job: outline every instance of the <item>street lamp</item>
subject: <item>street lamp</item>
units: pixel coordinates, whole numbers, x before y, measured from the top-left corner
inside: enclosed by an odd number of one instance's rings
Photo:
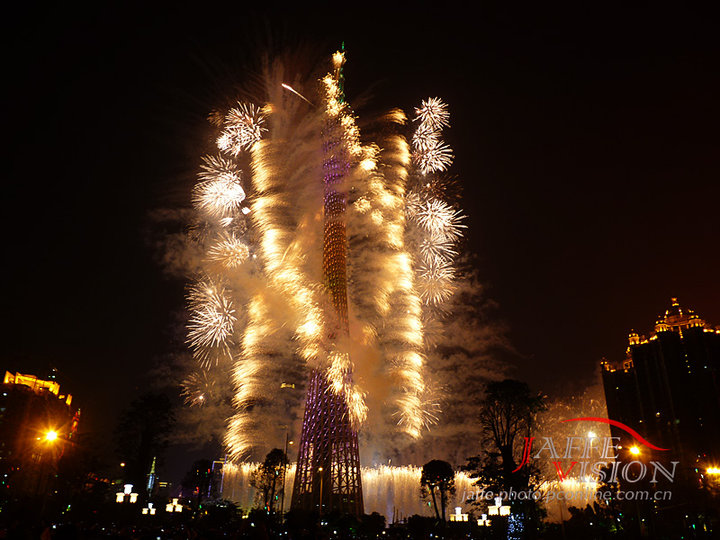
[[[450,514],[449,519],[452,522],[467,522],[468,520],[468,514],[464,513],[462,513],[462,507],[455,507],[455,512],[454,514]]]
[[[166,504],[166,512],[173,513],[171,512],[181,513],[183,508],[181,504],[178,503],[179,499],[177,498],[173,498],[171,503]]]
[[[640,455],[641,452],[639,447],[635,445],[634,445],[629,449],[630,453],[634,456],[636,456]]]
[[[128,503],[137,503],[138,493],[133,493],[133,484],[124,484],[124,491],[116,493],[116,503],[123,503],[125,499],[125,496],[128,496]]]
[[[323,477],[322,473],[323,471],[323,467],[318,467],[318,472],[321,473],[320,478],[320,514],[322,514],[323,504]]]
[[[49,442],[53,442],[57,440],[58,436],[57,432],[53,430],[50,430],[45,433],[45,440]]]
[[[502,497],[495,497],[494,499],[495,505],[488,506],[488,511],[491,516],[495,515],[506,516],[510,515],[510,506],[502,505]]]
[[[156,514],[156,510],[153,506],[153,502],[148,502],[148,506],[142,509],[142,514],[145,515],[154,515]]]
[[[286,471],[289,464],[288,451],[288,446],[294,444],[294,441],[289,441],[289,435],[286,431],[285,452],[285,461],[283,465],[282,487],[281,498],[281,516],[284,512],[284,505],[285,495]]]

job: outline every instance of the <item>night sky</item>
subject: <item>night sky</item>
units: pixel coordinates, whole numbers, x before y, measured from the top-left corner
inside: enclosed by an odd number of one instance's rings
[[[43,375],[50,365],[59,368],[64,389],[73,393],[83,410],[86,430],[109,436],[118,412],[144,387],[146,370],[177,349],[184,283],[163,273],[157,239],[163,235],[152,215],[157,209],[187,207],[195,173],[211,132],[204,117],[242,84],[264,50],[308,45],[324,55],[347,43],[347,97],[362,97],[376,109],[399,106],[408,111],[426,96],[440,96],[450,104],[452,126],[445,135],[457,155],[453,170],[462,181],[468,228],[466,246],[495,309],[492,318],[508,327],[513,375],[544,391],[569,393],[587,385],[601,357],[621,358],[630,328],[647,333],[673,295],[714,324],[720,326],[720,151],[720,84],[717,18],[676,5],[666,10],[650,3],[642,8],[604,2],[584,7],[495,8],[481,2],[474,13],[447,3],[424,8],[415,3],[393,8],[351,5],[337,12],[303,3],[291,9],[271,3],[263,12],[206,3],[164,8],[97,5],[87,12],[72,4],[42,8],[34,6],[4,18],[4,190],[2,368]]]

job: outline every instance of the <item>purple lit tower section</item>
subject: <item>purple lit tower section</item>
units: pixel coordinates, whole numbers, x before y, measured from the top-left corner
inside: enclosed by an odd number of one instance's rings
[[[335,511],[357,515],[363,514],[363,503],[357,430],[353,427],[345,397],[333,391],[325,373],[319,369],[311,373],[306,400],[292,500],[292,508],[324,512]],[[345,219],[347,196],[336,188],[350,168],[350,156],[344,140],[339,115],[327,119],[323,133],[324,169],[324,222],[323,267],[324,279],[335,310],[334,324],[325,330],[330,344],[348,335],[348,312],[346,262],[347,245]],[[336,66],[334,75],[342,94],[342,71],[341,64]],[[349,381],[352,377],[351,370],[347,370],[345,376]]]

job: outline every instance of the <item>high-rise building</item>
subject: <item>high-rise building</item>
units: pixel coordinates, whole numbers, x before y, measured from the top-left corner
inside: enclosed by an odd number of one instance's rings
[[[77,431],[80,412],[72,407],[72,395],[60,393],[60,385],[52,376],[45,380],[32,375],[6,372],[0,393],[0,483],[2,487],[2,495],[23,496],[38,496],[48,491],[57,469],[57,463],[67,445]]]
[[[609,418],[623,423],[636,431],[654,445],[669,450],[664,452],[653,451],[653,459],[678,461],[683,475],[689,479],[711,468],[720,466],[720,327],[713,327],[691,310],[681,307],[676,297],[672,299],[671,306],[658,319],[652,333],[647,337],[631,330],[625,360],[618,363],[603,361],[603,380]],[[620,444],[628,451],[635,442],[626,431],[613,427],[613,435],[621,438]]]

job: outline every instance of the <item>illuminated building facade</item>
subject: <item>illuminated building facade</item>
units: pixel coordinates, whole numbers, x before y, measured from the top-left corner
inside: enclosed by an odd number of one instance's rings
[[[687,473],[699,472],[720,463],[720,328],[710,326],[691,310],[682,307],[674,297],[668,310],[658,318],[653,332],[648,338],[631,331],[625,361],[616,365],[603,360],[603,380],[609,418],[623,423],[635,430],[656,446],[671,450],[667,452],[653,451],[653,459],[679,460],[681,469]],[[629,451],[635,443],[625,431],[613,427],[613,436],[620,437],[623,449]],[[649,449],[642,447],[643,454],[649,453]]]
[[[50,483],[56,471],[57,463],[70,439],[76,434],[81,411],[72,409],[72,395],[60,393],[60,386],[52,375],[47,381],[32,375],[6,372],[0,393],[0,477],[4,496],[32,496],[44,494],[50,487]]]

